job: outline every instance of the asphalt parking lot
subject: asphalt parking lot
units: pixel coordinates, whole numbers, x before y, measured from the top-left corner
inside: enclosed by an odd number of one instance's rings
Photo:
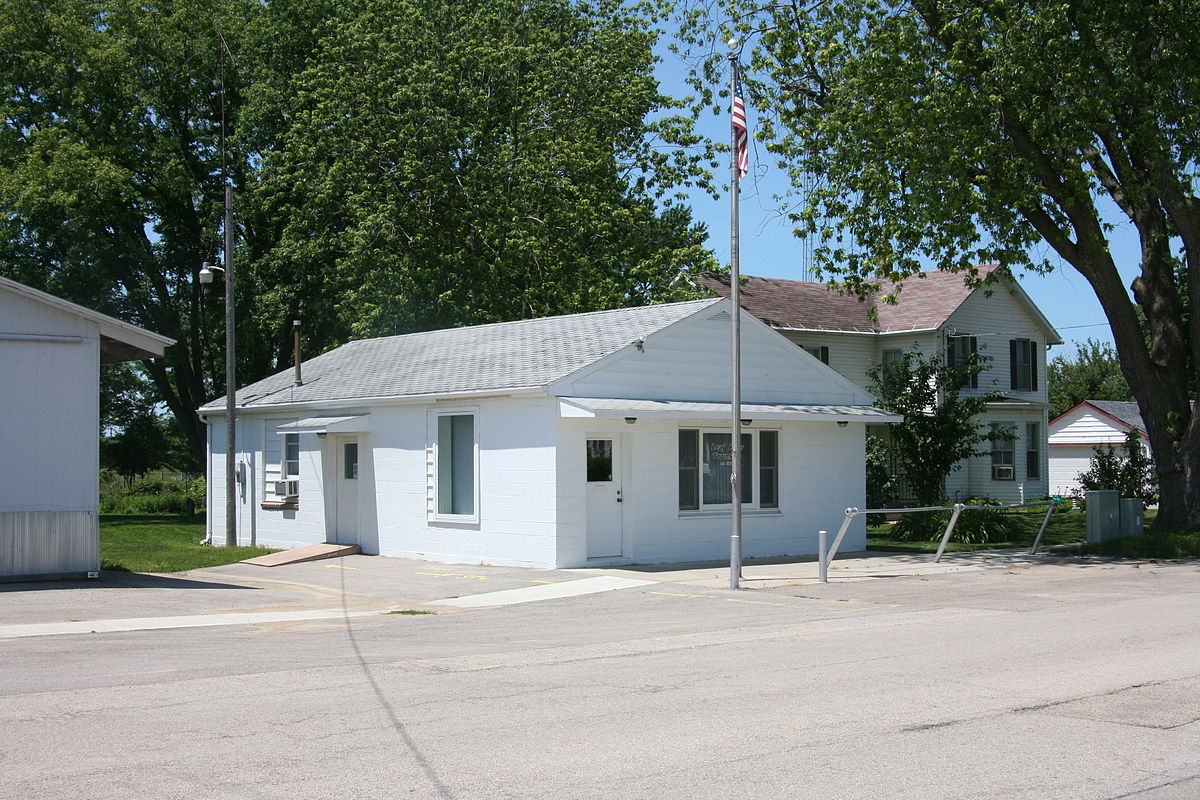
[[[94,620],[137,620],[224,615],[236,621],[248,615],[289,614],[296,618],[317,611],[362,614],[408,611],[439,613],[544,600],[653,583],[699,590],[728,588],[729,564],[648,565],[601,569],[541,570],[485,565],[448,565],[409,559],[356,555],[268,568],[242,563],[170,574],[103,573],[98,579],[0,584],[4,607],[0,620],[0,637],[35,630],[30,626]],[[1012,568],[1059,561],[1051,555],[1031,558],[1019,550],[948,554],[939,565],[928,555],[861,553],[842,557],[831,566],[828,588],[843,584]],[[795,593],[798,587],[817,586],[817,564],[811,559],[748,559],[742,571],[741,588],[750,592]]]
[[[0,662],[0,799],[157,798],[199,793],[208,798],[303,800],[332,797],[563,800],[757,797],[1084,800],[1195,800],[1200,788],[1200,563],[1075,561],[999,554],[930,565],[928,558],[846,559],[827,584],[817,584],[811,562],[753,563],[745,570],[743,591],[730,591],[721,565],[604,571],[552,571],[453,567],[362,556],[267,570],[236,565],[177,576],[114,576],[94,583],[0,585],[0,637]],[[422,606],[434,615],[388,614]],[[130,623],[108,629],[98,619]]]

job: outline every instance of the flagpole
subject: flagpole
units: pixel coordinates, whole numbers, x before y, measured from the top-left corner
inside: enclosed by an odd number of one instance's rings
[[[738,73],[738,55],[736,50],[729,55],[731,66],[731,256],[730,262],[731,336],[731,452],[732,528],[730,546],[730,589],[738,589],[741,576],[742,554],[742,504],[741,493],[742,477],[741,416],[740,312],[739,235],[740,149],[746,145],[739,142],[739,135],[744,135],[744,120],[742,132],[738,129],[734,115],[739,98]],[[730,41],[731,47],[736,46],[736,41]]]

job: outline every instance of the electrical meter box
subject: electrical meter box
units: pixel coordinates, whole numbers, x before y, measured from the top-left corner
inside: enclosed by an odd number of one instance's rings
[[[1094,490],[1085,493],[1087,543],[1092,544],[1107,541],[1120,537],[1119,492],[1114,490]]]

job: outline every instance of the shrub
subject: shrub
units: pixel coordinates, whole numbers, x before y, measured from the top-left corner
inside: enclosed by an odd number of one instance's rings
[[[1115,449],[1110,445],[1095,446],[1088,471],[1079,476],[1079,483],[1083,490],[1117,490],[1121,497],[1141,498],[1147,504],[1156,502],[1158,498],[1153,463],[1140,444],[1140,434],[1135,430],[1130,430],[1120,450]]]
[[[102,491],[100,501],[100,512],[107,514],[194,514],[197,508],[204,508],[204,478],[185,482],[164,480],[155,478],[144,478],[125,488],[111,486]]]
[[[972,507],[961,512],[950,541],[975,544],[1012,541],[1020,532],[1020,523],[1009,514],[999,510],[975,510],[981,506],[997,506],[997,502],[988,498],[967,498],[964,505]],[[890,536],[899,541],[925,541],[940,540],[952,515],[951,511],[906,513],[892,528]]]

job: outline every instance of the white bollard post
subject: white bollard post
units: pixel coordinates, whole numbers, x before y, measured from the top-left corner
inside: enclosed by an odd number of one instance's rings
[[[818,551],[819,583],[828,583],[828,534],[826,530],[819,530],[818,535]]]

